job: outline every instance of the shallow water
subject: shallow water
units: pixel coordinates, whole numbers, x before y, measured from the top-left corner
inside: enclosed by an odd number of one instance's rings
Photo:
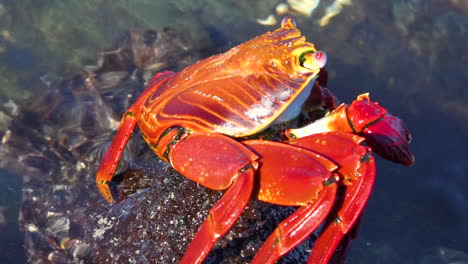
[[[468,149],[468,92],[468,57],[465,51],[468,47],[468,5],[462,1],[416,0],[377,2],[369,0],[354,0],[326,25],[320,27],[319,22],[334,1],[323,0],[309,18],[295,13],[298,26],[309,39],[328,54],[329,87],[342,101],[349,102],[359,93],[370,92],[372,98],[404,120],[413,134],[411,148],[416,158],[416,164],[409,169],[378,158],[378,172],[376,185],[362,220],[359,236],[354,240],[346,263],[468,263]],[[152,1],[148,0],[86,1],[65,4],[61,1],[50,1],[46,4],[25,0],[21,1],[6,1],[0,4],[0,97],[2,105],[10,99],[20,100],[45,88],[40,84],[45,77],[67,79],[88,65],[96,62],[98,52],[110,49],[121,34],[130,29],[172,27],[192,45],[207,54],[218,52],[276,27],[259,25],[256,20],[274,12],[274,8],[280,1],[183,1]],[[12,170],[18,163],[0,171],[0,258],[12,263],[24,263],[23,235],[19,230],[17,219],[21,200],[22,176]]]

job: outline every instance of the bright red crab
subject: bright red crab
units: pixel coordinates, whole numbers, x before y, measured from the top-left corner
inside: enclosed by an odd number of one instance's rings
[[[349,105],[341,105],[323,118],[304,127],[285,131],[286,141],[274,141],[255,139],[245,140],[246,135],[251,138],[272,125],[282,123],[297,117],[310,95],[319,73],[326,63],[326,54],[304,39],[291,17],[282,20],[281,27],[233,48],[225,53],[208,58],[186,68],[179,73],[163,72],[154,76],[143,93],[124,115],[114,140],[104,156],[98,171],[96,180],[99,191],[110,202],[114,201],[109,185],[128,140],[137,124],[150,148],[162,159],[170,163],[175,170],[206,187],[216,190],[227,190],[222,198],[211,210],[183,256],[181,263],[201,263],[221,236],[225,235],[241,214],[252,195],[254,188],[258,188],[257,199],[274,204],[299,207],[296,212],[281,223],[259,250],[251,263],[273,263],[305,239],[321,225],[333,211],[335,221],[328,221],[312,250],[308,263],[327,263],[343,237],[355,225],[370,195],[375,176],[375,165],[370,148],[388,159],[408,165],[413,164],[413,157],[408,147],[409,132],[401,120],[392,116],[365,94],[360,96]],[[344,190],[340,204],[336,205],[338,187]],[[360,144],[366,140],[367,145]]]

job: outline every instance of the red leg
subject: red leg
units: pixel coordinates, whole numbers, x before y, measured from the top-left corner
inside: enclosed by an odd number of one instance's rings
[[[317,200],[307,206],[299,208],[296,212],[280,223],[278,227],[268,238],[259,250],[250,264],[259,264],[274,263],[281,257],[287,253],[308,237],[324,220],[328,215],[333,205],[335,198],[337,187],[335,183],[326,186],[322,189],[321,194]]]
[[[104,198],[109,202],[113,202],[115,201],[110,190],[108,183],[113,177],[125,148],[132,134],[137,122],[134,113],[134,109],[138,108],[138,105],[143,102],[161,86],[165,82],[175,74],[173,72],[165,71],[155,75],[151,80],[146,88],[132,107],[129,108],[122,118],[119,128],[112,142],[108,148],[101,161],[100,166],[97,171],[96,182],[99,191]]]
[[[168,157],[174,168],[187,177],[209,188],[219,190],[229,188],[224,195],[210,211],[208,216],[195,235],[180,263],[201,263],[209,253],[220,237],[225,235],[240,216],[251,197],[254,183],[254,178],[258,165],[256,161],[258,157],[242,144],[228,137],[218,134],[199,133],[188,135],[172,146]]]
[[[251,263],[274,263],[282,256],[291,250],[309,236],[327,217],[335,201],[337,185],[332,172],[337,169],[336,164],[324,157],[310,150],[288,144],[277,142],[252,140],[243,142],[259,154],[261,164],[258,172],[260,179],[260,189],[258,195],[259,199],[267,202],[284,205],[303,205],[295,213],[282,222],[261,247]]]
[[[369,174],[364,176],[372,177],[373,173],[366,171],[368,167],[372,170],[374,165],[372,158],[368,157],[367,148],[358,144],[364,139],[358,136],[341,132],[331,132],[311,136],[288,142],[292,145],[254,141],[252,145],[250,141],[244,142],[253,148],[261,157],[262,166],[260,167],[261,187],[272,193],[281,193],[280,198],[270,197],[268,201],[273,202],[281,201],[284,205],[286,200],[292,203],[302,201],[302,196],[310,197],[308,205],[299,209],[290,217],[283,221],[258,252],[252,263],[273,263],[309,236],[324,220],[328,215],[335,201],[336,183],[322,183],[330,180],[325,171],[321,170],[321,166],[327,167],[329,172],[336,170],[334,163],[327,165],[327,157],[340,165],[338,172],[345,184],[352,184],[347,193],[352,201],[353,207],[348,211],[356,209],[358,216],[363,208],[359,208],[368,198],[364,195],[356,200],[354,196],[359,195],[359,191],[367,191],[357,186],[367,186],[370,194],[371,185],[362,183],[370,183],[361,177],[362,173]],[[326,247],[327,239],[323,239],[323,251],[334,253],[337,244]],[[355,220],[346,213],[344,222],[352,226]],[[319,190],[315,197],[308,192],[314,189]],[[318,184],[315,179],[319,175],[323,177]],[[346,200],[342,208],[348,207],[349,202]],[[289,164],[285,168],[279,164]],[[327,263],[328,259],[317,263]],[[312,160],[319,161],[316,165]],[[301,197],[296,197],[299,192]],[[274,148],[268,151],[268,147]],[[290,153],[285,151],[291,149]],[[313,185],[308,184],[315,181]],[[370,161],[361,161],[367,159]]]
[[[224,195],[210,211],[208,217],[200,227],[197,232],[186,251],[180,263],[181,264],[201,263],[209,253],[218,239],[226,234],[239,217],[250,199],[253,187],[255,170],[250,168],[241,173],[237,179]]]
[[[360,216],[366,204],[372,190],[375,179],[375,164],[373,156],[369,156],[361,165],[362,178],[356,181],[353,181],[352,185],[347,186],[344,194],[345,200],[338,212],[336,220],[330,223],[320,235],[315,244],[307,264],[324,264],[328,263],[338,245],[345,234],[347,234],[356,223]]]
[[[337,172],[341,177],[341,182],[346,185],[346,189],[343,195],[345,198],[336,215],[336,219],[330,223],[320,235],[315,244],[308,262],[310,264],[324,264],[328,263],[344,235],[347,234],[356,223],[362,212],[372,190],[375,178],[375,163],[374,159],[371,155],[370,149],[359,144],[364,138],[352,134],[336,131],[332,132],[315,134],[291,141],[288,143],[298,146],[316,151],[340,164],[340,167]]]
[[[359,145],[363,138],[355,135],[336,131],[309,136],[290,142],[291,144],[307,148],[313,149],[326,156],[331,158],[341,165],[337,172],[341,177],[341,182],[346,185],[346,190],[342,197],[346,197],[338,210],[335,221],[331,222],[325,229],[319,237],[315,244],[308,262],[310,264],[324,264],[328,263],[336,248],[345,234],[347,234],[357,221],[363,210],[372,190],[375,178],[375,163],[374,159],[371,155],[369,148]]]
[[[120,126],[113,140],[102,159],[100,166],[97,172],[96,182],[98,189],[103,197],[109,202],[115,202],[109,187],[108,182],[111,181],[128,141],[132,134],[136,124],[136,120],[132,111],[131,107],[124,115],[121,121]]]
[[[135,116],[134,111],[142,101],[143,102],[161,86],[165,82],[175,74],[172,72],[166,71],[157,74],[153,77],[146,88],[137,100],[127,111],[120,122],[119,128],[106,152],[102,158],[101,163],[98,169],[96,177],[96,183],[99,191],[104,198],[110,203],[115,202],[114,198],[109,187],[109,181],[111,181],[117,167],[130,137],[131,137],[135,128],[137,122]]]

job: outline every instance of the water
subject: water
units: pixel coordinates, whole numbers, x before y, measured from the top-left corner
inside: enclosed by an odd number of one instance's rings
[[[356,0],[347,5],[326,26],[320,27],[319,22],[333,1],[322,1],[310,17],[295,15],[299,27],[309,39],[328,54],[329,87],[342,101],[349,102],[359,93],[370,92],[371,98],[378,101],[391,112],[405,120],[413,135],[412,150],[416,157],[415,166],[407,168],[379,159],[377,181],[371,198],[364,214],[358,238],[354,240],[346,263],[443,263],[468,262],[468,182],[467,178],[468,156],[468,95],[465,87],[468,82],[468,58],[465,51],[467,47],[468,7],[464,1],[413,0],[387,1]],[[135,0],[64,2],[50,0],[47,4],[26,0],[22,1],[4,1],[0,6],[0,98],[3,104],[10,99],[18,101],[45,88],[40,78],[68,79],[82,70],[84,66],[95,63],[99,51],[112,49],[116,39],[129,29],[173,27],[203,58],[277,27],[259,25],[255,20],[274,12],[274,7],[281,1],[163,1]],[[25,263],[23,240],[17,221],[21,200],[22,176],[11,169],[23,165],[10,163],[0,174],[0,222],[1,238],[0,263]]]

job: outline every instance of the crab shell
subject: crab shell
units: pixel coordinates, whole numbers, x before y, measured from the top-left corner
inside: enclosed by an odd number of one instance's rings
[[[235,137],[241,137],[254,134],[273,124],[283,122],[296,117],[311,91],[312,85],[320,70],[326,64],[326,53],[317,50],[313,44],[306,41],[292,19],[285,18],[280,29],[262,35],[231,49],[225,53],[210,57],[186,68],[165,82],[151,96],[140,98],[147,101],[138,106],[134,113],[140,128],[148,141],[156,143],[166,129],[179,126],[192,132],[204,132],[219,133]],[[147,89],[152,89],[152,85],[161,85],[153,79]]]

